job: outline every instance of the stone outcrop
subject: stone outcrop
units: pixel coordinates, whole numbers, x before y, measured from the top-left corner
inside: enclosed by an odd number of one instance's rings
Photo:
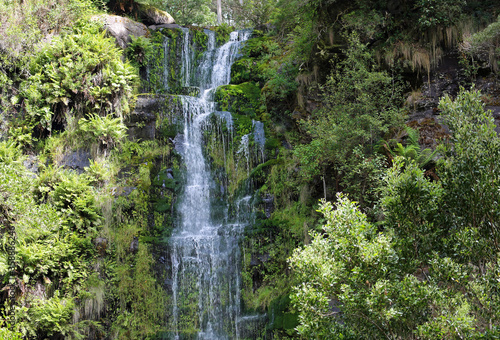
[[[82,150],[77,150],[64,154],[62,158],[58,163],[58,165],[66,169],[73,170],[81,174],[85,171],[85,168],[90,166],[90,159],[92,159],[91,155],[88,151]]]
[[[91,19],[102,23],[105,29],[111,36],[115,38],[118,46],[125,49],[132,40],[132,36],[137,37],[141,36],[144,37],[148,37],[150,34],[148,29],[146,25],[124,17],[113,15],[106,15],[104,14],[95,16]]]
[[[136,103],[135,110],[127,117],[126,124],[128,131],[129,138],[132,140],[154,140],[156,135],[155,130],[156,117],[155,113],[159,108],[158,100],[153,97],[139,97]]]
[[[165,130],[171,128],[176,124],[176,117],[181,112],[181,102],[176,95],[140,95],[137,99],[134,111],[128,116],[125,122],[128,129],[129,138],[132,140],[153,140],[159,136],[166,137],[171,133],[175,135],[174,131],[170,132]]]
[[[139,16],[142,20],[142,21],[148,25],[175,24],[175,20],[170,14],[166,12],[149,5],[140,4],[138,11]]]

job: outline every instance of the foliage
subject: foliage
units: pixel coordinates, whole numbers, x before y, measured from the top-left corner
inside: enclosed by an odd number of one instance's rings
[[[402,276],[397,279],[395,268],[398,262],[398,255],[394,248],[393,239],[390,233],[378,233],[376,228],[370,224],[354,203],[340,195],[335,210],[330,203],[323,202],[320,208],[326,219],[326,223],[323,227],[324,235],[316,234],[310,245],[296,251],[289,261],[299,280],[291,296],[292,302],[299,312],[300,325],[297,329],[301,335],[310,338],[334,339],[353,332],[356,338],[386,338],[397,335],[410,335],[415,324],[425,318],[428,301],[427,288],[413,276]],[[340,320],[345,321],[345,326],[341,325]]]
[[[311,139],[309,143],[298,146],[293,152],[303,166],[301,173],[304,179],[320,175],[326,176],[326,169],[337,183],[344,178],[348,179],[353,177],[358,164],[362,164],[364,158],[369,159],[374,152],[374,143],[392,127],[400,125],[402,116],[397,106],[399,90],[394,80],[384,72],[373,70],[372,57],[366,46],[360,43],[356,35],[350,37],[350,44],[346,52],[346,59],[339,62],[337,67],[329,77],[323,90],[324,106],[310,117],[302,122],[303,129],[308,133]],[[363,190],[351,191],[356,194],[355,199],[362,200]],[[381,168],[383,164],[378,164],[376,168]],[[371,181],[369,174],[366,180]],[[350,190],[347,184],[345,190]]]
[[[379,152],[387,155],[391,159],[401,156],[406,164],[415,161],[421,168],[425,168],[429,163],[433,162],[434,157],[436,156],[437,150],[432,151],[431,149],[427,148],[422,150],[418,142],[419,138],[419,131],[405,125],[405,131],[408,137],[405,145],[404,145],[394,138],[388,141],[382,140],[378,143],[377,148]]]
[[[89,119],[81,118],[78,122],[80,132],[85,140],[86,138],[90,142],[96,143],[99,151],[103,151],[110,150],[119,145],[126,136],[126,128],[122,121],[119,117],[113,118],[110,114],[103,117],[93,114],[95,115],[90,115]]]
[[[424,177],[424,172],[415,161],[407,161],[399,156],[394,161],[393,167],[388,171],[383,189],[383,197],[381,201],[386,218],[384,222],[387,226],[393,227],[396,235],[399,248],[402,252],[401,256],[412,266],[418,265],[420,261],[428,259],[432,252],[442,249],[442,238],[445,234],[440,224],[441,212],[444,193],[440,182],[432,182]]]
[[[241,28],[256,27],[267,23],[270,21],[272,13],[276,10],[276,2],[267,0],[250,0],[244,1],[234,0],[229,2],[228,11],[227,15],[231,18],[231,22],[235,22],[237,26]]]
[[[500,182],[499,171],[498,167],[500,163],[500,141],[495,130],[495,125],[491,112],[485,111],[478,90],[466,91],[462,89],[454,101],[448,96],[442,99],[439,106],[452,134],[450,142],[446,144],[445,158],[440,162],[439,171],[445,193],[446,209],[450,218],[448,222],[456,238],[453,242],[457,246],[456,250],[460,255],[471,259],[490,258],[493,254],[487,250],[491,248],[499,250],[498,243],[500,239],[499,229],[500,217],[500,211],[497,203],[500,198],[500,193],[497,189]],[[489,245],[487,246],[481,242],[475,244],[467,241],[467,234],[476,235]]]
[[[457,0],[416,0],[416,6],[420,15],[418,22],[419,27],[423,30],[424,29],[440,25],[447,27],[452,25],[461,14],[466,4],[466,0],[455,1]]]
[[[94,9],[90,1],[82,0],[65,0],[59,1],[29,0],[20,2],[2,0],[0,8],[0,49],[4,52],[0,57],[0,62],[3,70],[11,70],[17,68],[21,68],[21,72],[25,72],[26,58],[35,54],[36,46],[48,36],[58,34],[83,18],[93,13]]]
[[[122,265],[116,268],[116,274],[128,276],[127,278],[123,277],[118,287],[118,292],[121,296],[121,302],[122,306],[121,311],[112,326],[114,332],[121,339],[130,339],[145,338],[153,336],[163,328],[165,309],[165,300],[162,290],[151,275],[151,268],[153,260],[151,254],[145,245],[140,245],[133,271],[126,267],[129,265]],[[131,305],[130,311],[123,307],[126,305]]]
[[[21,85],[21,92],[25,100],[27,123],[42,135],[56,127],[65,125],[66,115],[73,115],[80,116],[92,113],[100,115],[112,113],[129,112],[128,103],[136,76],[132,67],[120,60],[121,54],[109,38],[100,33],[98,27],[90,25],[81,30],[77,29],[74,33],[54,38],[50,44],[45,45],[41,52],[33,59],[30,65],[31,76]]]
[[[222,110],[226,111],[230,111],[233,113],[242,115],[255,116],[255,110],[259,107],[260,93],[260,88],[251,82],[234,85],[226,85],[218,87],[215,94],[215,101],[218,102]]]
[[[216,21],[216,13],[211,10],[210,6],[211,4],[203,0],[175,0],[171,1],[163,1],[164,6],[169,13],[173,16],[178,24],[183,25],[191,25],[208,26],[215,25]]]
[[[469,68],[477,68],[476,59],[478,59],[484,62],[496,72],[500,69],[500,46],[499,42],[500,34],[500,15],[496,22],[491,23],[490,25],[483,30],[472,35],[466,38],[460,46],[460,50],[464,53],[466,64],[470,64]],[[473,69],[472,76],[478,71]]]
[[[153,46],[149,38],[140,36],[136,36],[131,36],[132,41],[128,45],[125,51],[126,56],[130,60],[132,65],[138,68],[142,67],[147,65],[148,61],[150,60],[153,53]]]
[[[70,226],[81,233],[86,233],[95,234],[97,225],[99,225],[100,217],[95,205],[93,191],[86,177],[69,172],[61,178],[59,183],[57,183],[50,195],[52,201],[57,208],[66,215]]]
[[[230,37],[230,33],[234,30],[230,25],[223,23],[215,27],[217,45],[220,46],[228,42]]]

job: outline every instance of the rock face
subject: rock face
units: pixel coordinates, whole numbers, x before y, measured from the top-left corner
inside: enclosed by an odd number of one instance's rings
[[[138,12],[140,17],[145,24],[150,25],[174,24],[175,24],[175,20],[170,14],[166,12],[149,5],[140,4]]]
[[[449,95],[453,98],[459,93],[461,85],[467,89],[471,87],[471,80],[465,76],[459,62],[459,55],[455,52],[450,52],[444,56],[436,69],[431,72],[430,80],[425,74],[422,78],[422,85],[419,91],[411,94],[407,101],[410,107],[410,113],[407,125],[420,131],[420,144],[427,148],[436,148],[440,140],[447,137],[449,133],[447,126],[443,124],[438,107],[440,99],[445,95]],[[491,110],[497,126],[496,131],[500,134],[500,85],[496,79],[496,75],[487,70],[483,70],[474,78],[475,88],[481,91],[485,99],[486,109]]]
[[[156,117],[155,113],[158,109],[159,104],[157,99],[149,97],[139,97],[137,100],[135,110],[130,115],[125,122],[128,129],[128,135],[131,140],[154,140],[156,135],[155,130]]]
[[[90,167],[90,159],[92,158],[89,152],[84,150],[78,150],[65,154],[62,159],[59,163],[59,165],[67,169],[75,170],[76,172],[81,173],[85,172],[85,167]]]
[[[132,36],[137,37],[142,36],[147,38],[150,34],[148,28],[143,24],[124,17],[113,15],[99,15],[92,18],[95,21],[101,22],[106,30],[111,36],[115,38],[117,43],[121,48],[125,49],[132,40]]]
[[[125,122],[128,129],[129,138],[132,140],[152,140],[158,137],[174,137],[176,133],[175,125],[180,111],[181,102],[176,95],[143,95],[138,97],[134,111],[129,116]]]

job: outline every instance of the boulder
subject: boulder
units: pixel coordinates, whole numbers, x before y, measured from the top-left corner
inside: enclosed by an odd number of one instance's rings
[[[168,13],[150,5],[140,4],[138,11],[139,15],[143,22],[149,25],[175,24],[174,18]]]
[[[117,45],[124,49],[125,49],[132,40],[132,36],[137,37],[141,36],[144,37],[148,37],[150,34],[147,26],[143,24],[121,16],[102,14],[104,15],[96,15],[91,19],[102,23],[105,29],[110,35],[116,39]]]

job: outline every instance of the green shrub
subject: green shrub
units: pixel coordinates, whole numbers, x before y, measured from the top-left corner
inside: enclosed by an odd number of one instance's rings
[[[127,47],[125,51],[127,57],[131,62],[131,64],[138,68],[146,66],[151,57],[153,53],[153,45],[149,39],[145,37],[139,36],[136,37],[132,35],[132,40]]]
[[[100,216],[97,209],[94,198],[94,193],[86,176],[82,176],[72,172],[67,172],[61,177],[59,182],[55,185],[54,190],[49,194],[54,204],[65,216],[70,227],[79,232],[85,234],[90,232],[91,236],[97,232],[96,228],[100,223]]]
[[[121,53],[115,46],[112,40],[104,35],[95,24],[87,26],[72,33],[54,38],[51,43],[44,46],[39,54],[32,59],[30,65],[31,76],[21,84],[20,91],[25,100],[26,114],[26,121],[28,125],[34,128],[36,133],[43,136],[51,132],[53,128],[62,130],[66,123],[66,115],[79,116],[94,114],[103,116],[112,113],[118,114],[127,113],[129,109],[128,102],[131,97],[134,83],[137,78],[134,68],[128,64],[121,61]]]
[[[102,152],[113,149],[115,146],[119,145],[126,136],[126,128],[121,118],[108,115],[102,117],[95,114],[90,114],[88,118],[81,118],[78,122],[80,133],[84,136],[82,136],[86,141],[97,145],[97,151]]]

